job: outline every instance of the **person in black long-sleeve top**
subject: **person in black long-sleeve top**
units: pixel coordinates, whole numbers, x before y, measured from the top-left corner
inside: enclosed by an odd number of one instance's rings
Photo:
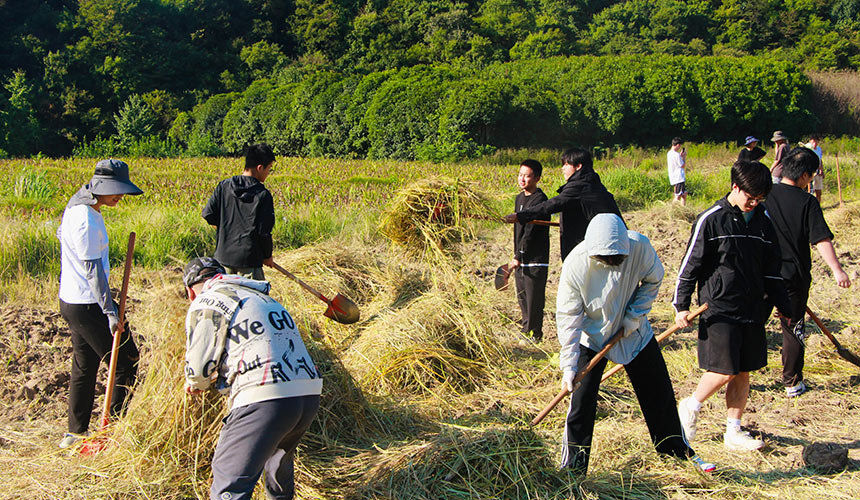
[[[522,315],[521,324],[523,333],[531,336],[536,341],[542,341],[543,312],[545,303],[545,290],[548,272],[549,252],[549,227],[532,224],[516,223],[514,227],[514,256],[509,265],[509,271],[514,273],[517,290],[517,296]],[[515,210],[520,211],[545,201],[547,197],[537,185],[542,173],[542,165],[536,160],[526,159],[521,164],[518,176],[518,185],[523,191],[517,195],[515,202]],[[548,216],[541,220],[549,220]]]
[[[264,280],[263,265],[272,266],[273,239],[271,234],[275,223],[275,216],[272,196],[263,183],[271,172],[275,157],[271,147],[262,143],[249,146],[245,160],[245,167],[242,175],[234,176],[219,183],[202,212],[203,218],[210,224],[216,227],[216,248],[214,256],[226,269],[231,274],[238,274],[253,279]]]
[[[703,402],[726,385],[727,420],[724,443],[727,448],[737,450],[755,450],[765,446],[763,442],[742,431],[740,427],[750,388],[750,373],[767,365],[767,345],[764,326],[768,315],[766,300],[773,302],[781,314],[790,317],[791,307],[780,273],[781,261],[780,248],[775,230],[761,203],[770,192],[772,185],[768,168],[760,162],[736,162],[731,169],[732,191],[696,218],[685,255],[680,266],[673,303],[676,310],[675,323],[682,328],[690,325],[686,317],[690,307],[693,291],[698,287],[698,302],[710,306],[699,322],[698,345],[699,367],[705,371],[691,397],[681,400],[678,407],[679,415],[686,438],[691,442],[695,436],[698,413]]]
[[[603,186],[598,175],[593,169],[593,160],[590,152],[577,148],[572,148],[565,151],[562,156],[562,171],[567,182],[558,189],[558,195],[546,201],[505,216],[504,221],[510,223],[525,223],[560,212],[560,244],[562,261],[574,247],[584,239],[586,229],[591,219],[599,213],[612,213],[622,216],[612,194]]]

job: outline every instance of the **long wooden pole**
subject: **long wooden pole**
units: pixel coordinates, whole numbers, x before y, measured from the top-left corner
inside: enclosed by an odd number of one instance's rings
[[[839,203],[841,209],[844,205],[842,195],[841,186],[840,169],[839,164],[838,153],[834,154],[836,162],[837,180],[838,191]]]
[[[674,325],[656,337],[656,341],[659,343],[680,329],[677,325]],[[692,321],[696,317],[708,309],[708,304],[706,303],[690,313],[687,317],[688,321]],[[624,365],[618,364],[614,366],[602,376],[601,381],[602,382],[606,380],[613,375],[622,369]]]
[[[623,336],[623,329],[620,329],[598,353],[592,359],[585,368],[576,375],[573,382],[574,388],[594,367]],[[556,396],[531,422],[532,426],[536,425],[542,421],[570,392],[563,388]],[[698,308],[688,314],[687,319],[692,320],[707,309],[707,304],[703,304]],[[669,329],[669,334],[678,329],[677,325]]]
[[[101,429],[103,429],[109,424],[109,413],[116,380],[116,367],[118,360],[118,354],[122,333],[124,332],[125,312],[126,301],[134,248],[136,233],[132,232],[129,235],[127,251],[120,297],[118,316],[118,327],[113,338],[104,405],[101,417]]]

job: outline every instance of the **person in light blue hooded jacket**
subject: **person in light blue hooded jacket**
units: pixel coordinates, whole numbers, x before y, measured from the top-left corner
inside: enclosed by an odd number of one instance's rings
[[[584,241],[577,245],[564,261],[557,297],[557,331],[560,344],[560,367],[563,372],[562,388],[572,393],[564,434],[561,466],[582,474],[586,473],[590,455],[599,386],[608,359],[601,359],[576,388],[572,385],[577,371],[583,369],[616,332],[624,328],[624,337],[606,354],[610,360],[624,365],[637,396],[652,440],[658,452],[693,460],[702,470],[713,471],[715,466],[700,459],[683,437],[673,389],[666,366],[646,315],[656,297],[664,275],[664,268],[648,238],[637,232],[627,230],[618,214],[596,214],[587,228]]]

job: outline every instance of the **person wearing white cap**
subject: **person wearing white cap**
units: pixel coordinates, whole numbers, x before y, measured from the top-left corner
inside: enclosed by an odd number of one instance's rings
[[[72,196],[65,209],[57,235],[61,244],[61,271],[59,292],[60,312],[69,325],[73,349],[73,355],[69,389],[68,431],[60,442],[58,447],[65,448],[72,446],[86,435],[94,402],[96,378],[100,362],[109,362],[113,336],[119,327],[117,306],[112,299],[108,283],[109,273],[108,236],[101,209],[116,206],[125,195],[139,195],[144,192],[130,181],[128,165],[120,160],[108,159],[97,163],[93,177]],[[116,371],[116,386],[111,403],[111,413],[115,415],[120,412],[129,394],[128,390],[135,380],[139,354],[127,326],[122,334]]]

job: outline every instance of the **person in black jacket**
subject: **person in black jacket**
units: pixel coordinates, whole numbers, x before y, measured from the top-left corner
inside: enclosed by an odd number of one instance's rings
[[[814,245],[830,268],[839,287],[849,288],[852,282],[842,268],[834,250],[832,242],[833,234],[828,227],[817,199],[806,192],[807,187],[819,169],[820,159],[813,150],[801,147],[790,150],[783,161],[782,181],[774,185],[765,206],[776,230],[782,255],[781,275],[792,306],[791,316],[780,318],[783,337],[782,345],[783,379],[787,396],[797,397],[807,390],[803,377],[805,345],[804,321],[811,282],[811,264],[810,245]]]
[[[562,172],[567,182],[558,189],[558,195],[546,201],[508,215],[504,217],[505,222],[512,223],[520,222],[525,223],[560,212],[560,244],[562,261],[574,247],[584,239],[586,229],[591,219],[599,213],[612,213],[622,216],[612,194],[603,186],[598,175],[593,169],[593,160],[590,152],[576,148],[571,148],[562,153]]]
[[[694,289],[698,286],[698,303],[710,305],[699,322],[698,345],[699,368],[705,370],[693,395],[679,402],[678,412],[686,438],[691,442],[695,436],[697,416],[703,402],[726,385],[727,422],[723,445],[733,450],[757,450],[765,444],[741,430],[740,426],[750,387],[749,373],[767,365],[767,346],[764,327],[767,316],[766,297],[775,304],[782,315],[790,316],[790,303],[780,276],[781,254],[775,231],[761,204],[773,187],[768,167],[759,162],[736,162],[731,169],[732,191],[697,217],[686,252],[680,267],[673,304],[677,312],[675,322],[680,328],[691,325],[686,318]]]
[[[273,243],[271,234],[275,221],[274,209],[272,196],[263,183],[271,172],[275,157],[270,146],[260,143],[248,147],[243,175],[234,176],[219,183],[202,212],[203,218],[210,224],[216,227],[216,248],[214,256],[226,269],[228,273],[242,275],[248,278],[259,280],[264,280],[263,265],[272,266]]]
[[[536,341],[542,341],[543,312],[545,303],[545,290],[548,272],[549,250],[549,227],[532,224],[516,223],[514,227],[514,256],[509,265],[509,272],[514,272],[517,291],[517,296],[522,315],[521,324],[523,333],[531,336]],[[518,175],[518,184],[522,191],[515,199],[515,210],[521,211],[547,200],[547,196],[536,186],[542,174],[542,164],[536,160],[527,159],[522,161]],[[549,220],[548,216],[541,220]]]

